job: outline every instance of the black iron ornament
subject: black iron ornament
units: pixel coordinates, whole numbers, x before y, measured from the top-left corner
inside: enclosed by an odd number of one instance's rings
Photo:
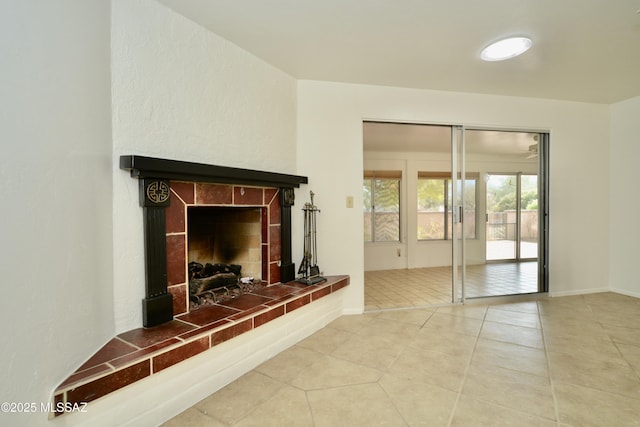
[[[284,188],[280,191],[282,191],[282,199],[281,203],[282,207],[292,207],[295,201],[295,194],[293,188]]]
[[[154,181],[147,187],[146,192],[147,198],[151,201],[156,204],[165,202],[169,199],[170,191],[169,186],[166,182],[162,181]]]
[[[140,193],[141,199],[141,205],[144,207],[164,207],[169,206],[170,200],[170,186],[168,180],[150,179],[140,179],[142,187]]]
[[[314,203],[314,194],[312,190],[310,193],[310,202],[306,203],[303,208],[304,216],[304,255],[298,273],[300,276],[296,281],[310,285],[323,282],[327,279],[323,277],[317,264],[317,240],[316,217],[320,211]]]

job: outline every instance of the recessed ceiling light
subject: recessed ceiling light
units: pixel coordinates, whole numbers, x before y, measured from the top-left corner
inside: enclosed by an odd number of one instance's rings
[[[525,52],[531,47],[533,41],[529,38],[520,36],[518,37],[511,37],[500,40],[491,44],[483,49],[481,53],[481,59],[488,61],[499,61],[515,57]]]

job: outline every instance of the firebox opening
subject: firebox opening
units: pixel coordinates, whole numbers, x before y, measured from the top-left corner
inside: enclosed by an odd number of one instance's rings
[[[187,208],[188,263],[196,262],[202,264],[241,266],[238,279],[249,278],[256,282],[260,282],[262,273],[262,208],[252,207],[227,207],[194,206]]]

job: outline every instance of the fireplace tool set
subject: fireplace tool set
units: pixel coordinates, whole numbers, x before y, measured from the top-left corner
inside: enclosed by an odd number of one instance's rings
[[[298,273],[301,276],[295,281],[309,285],[320,283],[326,280],[321,274],[317,263],[317,244],[316,221],[316,215],[320,211],[314,203],[314,194],[311,190],[310,195],[311,202],[305,203],[303,208],[304,216],[304,255]]]

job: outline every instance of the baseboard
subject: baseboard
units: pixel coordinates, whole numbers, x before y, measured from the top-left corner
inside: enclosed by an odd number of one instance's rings
[[[640,292],[635,292],[624,289],[613,288],[612,287],[611,292],[617,293],[623,295],[629,296],[631,297],[640,298]]]
[[[359,315],[364,313],[364,309],[362,308],[349,308],[343,310],[343,315]]]
[[[566,291],[560,291],[558,292],[550,291],[548,296],[553,297],[576,296],[581,295],[607,292],[611,292],[614,290],[607,288],[597,288],[595,289],[585,289]]]

